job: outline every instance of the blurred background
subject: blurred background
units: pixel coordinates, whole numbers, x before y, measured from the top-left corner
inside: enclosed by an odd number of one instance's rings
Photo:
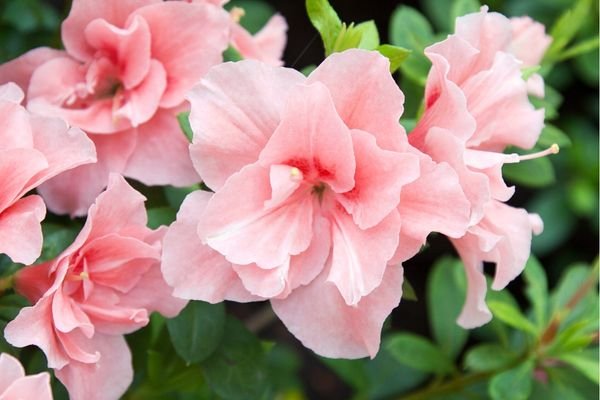
[[[540,261],[548,277],[548,287],[555,287],[569,266],[590,265],[598,254],[598,109],[598,48],[592,51],[553,63],[551,68],[542,69],[548,86],[546,100],[538,105],[546,108],[547,119],[552,126],[565,133],[569,140],[563,144],[560,154],[506,172],[507,179],[518,185],[516,194],[510,203],[540,214],[545,222],[544,233],[533,240],[533,252]],[[256,325],[260,339],[277,343],[268,360],[274,367],[274,380],[282,399],[398,398],[403,392],[422,387],[428,375],[409,367],[382,351],[374,361],[357,363],[321,359],[304,348],[287,331],[279,321],[271,319],[268,306],[227,304],[228,311],[243,320]],[[59,25],[71,6],[68,1],[20,0],[0,0],[0,61],[6,61],[38,46],[60,47]],[[388,332],[410,332],[430,338],[434,337],[430,312],[432,299],[428,292],[443,275],[433,271],[434,265],[452,262],[444,256],[456,256],[446,238],[433,235],[424,251],[405,265],[405,274],[413,288],[417,301],[403,301],[385,325]],[[281,13],[289,23],[288,42],[284,57],[285,66],[300,69],[319,64],[325,55],[319,35],[310,23],[301,0],[231,1],[227,7],[238,6],[247,10],[241,22],[251,31],[257,31],[275,11]],[[403,38],[393,36],[399,29],[392,26],[399,6],[409,6],[421,12],[430,22],[430,43],[443,39],[453,28],[446,0],[398,1],[331,0],[331,4],[344,22],[375,21],[379,31],[381,42],[404,45]],[[547,31],[566,10],[576,5],[576,0],[491,0],[486,3],[492,11],[498,11],[508,16],[528,15],[546,25]],[[418,78],[403,70],[395,75],[407,98],[405,117],[407,121],[415,119],[424,88]],[[589,13],[582,17],[572,42],[580,42],[598,34],[598,1],[592,1]],[[519,278],[507,287],[521,307],[527,308],[524,280]],[[465,353],[468,348],[486,339],[490,333],[482,329],[465,335],[466,347],[458,350],[457,356]],[[486,272],[493,273],[493,265],[486,266]],[[460,306],[462,298],[452,300]],[[453,398],[441,395],[435,398]]]

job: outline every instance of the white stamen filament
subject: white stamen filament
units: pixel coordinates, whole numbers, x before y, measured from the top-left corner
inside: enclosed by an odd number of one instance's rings
[[[561,148],[555,143],[548,148],[544,150],[534,153],[523,155],[517,155],[517,159],[513,161],[514,160],[507,160],[506,163],[514,163],[524,161],[531,160],[543,157],[554,154],[558,154]]]

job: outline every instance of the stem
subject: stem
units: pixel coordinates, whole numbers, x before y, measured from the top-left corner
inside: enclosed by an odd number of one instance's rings
[[[272,310],[271,305],[266,305],[266,306],[245,320],[245,325],[249,331],[256,334],[264,329],[276,320],[276,316]]]
[[[498,371],[494,371],[492,372],[483,372],[461,376],[455,379],[449,381],[444,384],[434,387],[428,387],[426,388],[401,397],[397,400],[418,400],[427,399],[434,395],[438,395],[456,392],[465,387],[477,382],[487,379]]]

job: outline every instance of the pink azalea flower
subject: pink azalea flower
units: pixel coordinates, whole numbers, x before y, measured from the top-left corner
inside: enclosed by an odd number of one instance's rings
[[[400,300],[403,275],[400,264],[388,265],[394,256],[400,262],[424,243],[423,227],[402,231],[405,222],[441,227],[445,233],[463,236],[468,222],[468,203],[459,187],[457,175],[445,163],[438,166],[407,143],[404,130],[398,122],[403,110],[403,95],[391,77],[388,60],[375,52],[352,50],[330,56],[307,78],[293,69],[277,68],[249,60],[215,67],[188,96],[192,106],[190,118],[195,134],[191,152],[195,167],[215,193],[196,192],[188,196],[165,238],[162,269],[166,279],[178,297],[216,302],[224,300],[246,301],[269,299],[276,314],[296,337],[317,353],[331,357],[357,358],[377,354],[383,321]],[[432,215],[426,211],[433,203],[442,204],[441,197],[447,194],[458,203],[443,206]],[[442,225],[438,220],[439,214],[448,218]],[[432,197],[421,206],[417,200]]]
[[[504,163],[518,162],[532,157],[501,153],[508,145],[529,149],[535,145],[543,127],[544,110],[535,110],[528,100],[528,87],[521,75],[522,63],[507,51],[513,42],[511,21],[498,13],[488,13],[484,6],[481,11],[456,19],[456,34],[426,49],[426,54],[433,64],[427,82],[425,98],[426,110],[414,131],[409,136],[410,143],[439,162],[447,162],[455,169],[465,194],[471,203],[471,226],[464,237],[452,240],[465,264],[469,286],[466,304],[457,322],[465,327],[476,327],[490,320],[491,315],[484,301],[487,287],[483,271],[483,261],[496,262],[496,274],[492,288],[499,291],[521,272],[529,256],[532,233],[540,233],[543,225],[539,216],[527,214],[525,210],[513,208],[503,203],[512,197],[515,188],[506,186],[500,169]],[[555,150],[550,149],[538,155],[545,155]]]
[[[0,355],[0,400],[52,400],[52,394],[50,384],[50,375],[46,372],[41,373],[29,376],[25,376],[25,371],[18,360],[5,352]]]
[[[166,316],[175,316],[186,303],[171,296],[171,290],[163,280],[159,265],[164,229],[152,230],[146,227],[147,220],[143,196],[130,187],[121,176],[111,175],[107,190],[99,196],[90,209],[86,223],[74,243],[54,260],[20,270],[16,277],[16,289],[35,305],[21,309],[17,317],[6,326],[5,335],[7,341],[17,347],[36,345],[44,351],[50,368],[56,369],[56,375],[67,388],[72,400],[108,400],[120,398],[132,381],[133,375],[130,352],[122,335],[146,326],[150,312],[157,311]]]
[[[63,120],[32,115],[20,105],[24,94],[14,83],[0,86],[0,185],[2,189],[0,193],[0,253],[6,253],[14,262],[31,264],[39,257],[42,246],[42,235],[40,223],[45,217],[46,211],[43,201],[38,195],[25,195],[42,183],[62,172],[83,164],[94,162],[96,158],[93,143],[78,128],[70,128]]]
[[[27,89],[28,108],[36,113],[61,117],[86,131],[97,147],[98,163],[76,169],[49,182],[40,191],[53,212],[82,215],[105,186],[110,172],[118,172],[149,185],[189,185],[199,180],[189,158],[187,138],[182,134],[175,117],[184,105],[184,93],[204,75],[211,66],[220,63],[230,35],[230,19],[228,13],[219,6],[206,2],[139,0],[113,0],[107,1],[75,0],[69,15],[62,25],[62,38],[66,51],[54,53],[50,59],[38,49],[2,67],[0,71],[19,76],[21,82],[29,82]],[[14,72],[26,64],[32,72],[30,78],[22,72]]]

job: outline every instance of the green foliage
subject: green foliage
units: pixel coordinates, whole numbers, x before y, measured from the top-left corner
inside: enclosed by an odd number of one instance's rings
[[[398,333],[391,336],[387,344],[387,348],[392,355],[400,362],[413,368],[426,372],[442,375],[451,372],[454,368],[450,359],[444,353],[444,352],[424,337],[408,333]]]
[[[532,382],[534,365],[533,361],[528,360],[513,368],[495,375],[491,380],[489,386],[489,394],[493,400],[524,400],[528,399],[532,389]]]
[[[199,301],[191,301],[178,316],[167,321],[167,327],[174,347],[180,357],[189,363],[194,363],[202,361],[209,357],[215,350],[220,343],[224,332],[226,318],[224,304],[211,304]]]
[[[193,140],[193,133],[189,120],[189,112],[182,112],[177,115],[177,117],[180,127],[182,131],[186,136],[190,142]]]
[[[430,325],[433,337],[448,358],[454,359],[461,351],[468,337],[468,331],[459,327],[456,322],[466,298],[466,280],[462,263],[449,257],[445,257],[435,263],[429,275],[427,285],[427,307]]]
[[[535,188],[545,187],[553,184],[556,180],[556,178],[553,165],[549,158],[544,157],[511,164],[505,164],[503,167],[503,176],[509,181],[523,186]]]

